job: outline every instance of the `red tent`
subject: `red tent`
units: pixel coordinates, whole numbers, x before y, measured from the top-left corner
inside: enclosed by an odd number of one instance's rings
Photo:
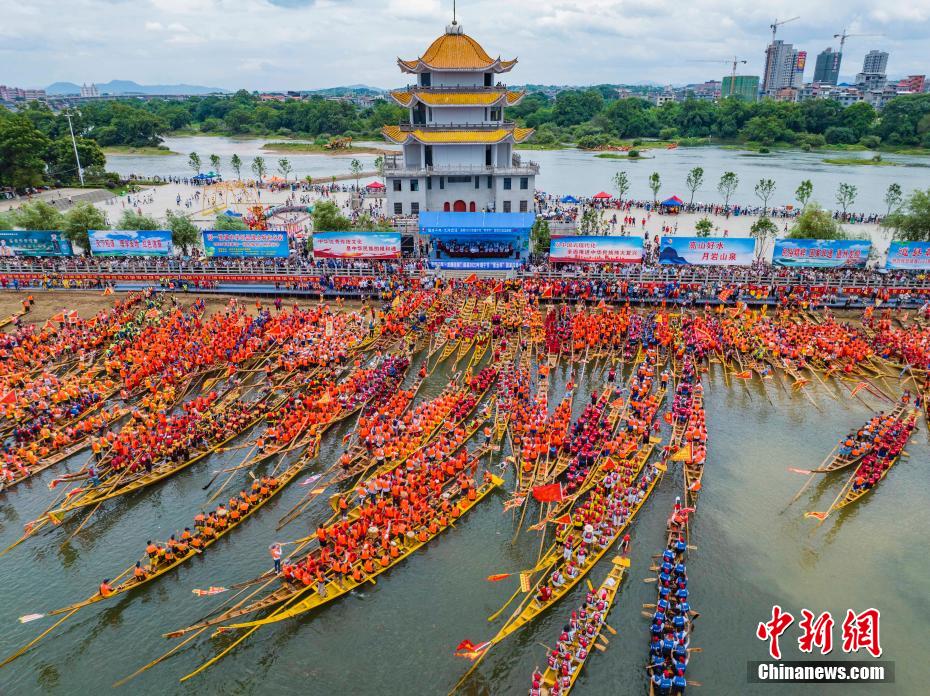
[[[593,196],[594,199],[609,199],[613,197],[609,194],[603,191],[601,191]]]
[[[380,190],[385,188],[385,185],[378,181],[374,181],[366,185],[367,190],[368,189],[376,189]]]

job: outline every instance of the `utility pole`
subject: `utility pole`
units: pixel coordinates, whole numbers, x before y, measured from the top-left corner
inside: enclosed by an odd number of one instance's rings
[[[84,185],[84,181],[83,172],[80,161],[72,124],[70,112],[65,114],[67,118],[75,157],[78,170],[79,178],[82,188]]]

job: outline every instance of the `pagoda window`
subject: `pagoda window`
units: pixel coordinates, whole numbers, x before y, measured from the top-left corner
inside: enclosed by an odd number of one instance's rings
[[[419,213],[419,202],[412,202],[411,205],[411,214],[415,215]]]
[[[413,124],[426,124],[426,107],[420,101],[413,110]]]
[[[432,177],[427,177],[426,180],[427,186],[427,190],[432,190],[433,186],[432,185]]]
[[[520,180],[520,189],[523,190],[527,190],[528,188],[528,177],[521,177]]]
[[[426,144],[424,153],[425,161],[425,166],[429,167],[433,166],[433,151],[432,146]]]
[[[489,87],[493,86],[493,73],[488,72],[484,74],[484,86]]]
[[[427,87],[431,86],[431,73],[426,72],[420,74],[420,86]]]
[[[403,214],[402,203],[400,202],[395,202],[394,205],[394,214],[397,215],[401,215]]]
[[[439,188],[441,189],[445,189],[445,177],[441,176],[439,178]]]
[[[491,176],[487,176],[487,188],[490,189],[493,187],[493,177]]]
[[[502,117],[501,110],[500,108],[494,108],[490,110],[490,121],[500,121]]]
[[[524,200],[521,200],[519,206],[519,210],[522,214],[528,212],[528,201]]]
[[[485,152],[485,166],[489,167],[493,165],[492,154],[492,146],[488,145],[487,144]]]
[[[394,179],[392,183],[393,185],[393,191],[398,192],[402,191],[402,180],[398,179]]]
[[[504,213],[508,213],[512,212],[511,207],[511,201],[507,200],[508,201],[503,201],[503,211]]]
[[[511,177],[504,177],[503,182],[503,189],[506,190],[511,190],[512,188],[512,181]]]
[[[474,180],[474,186],[475,190],[480,188],[480,177],[475,175]]]
[[[417,179],[411,179],[410,182],[410,191],[418,191],[419,189],[419,180]]]

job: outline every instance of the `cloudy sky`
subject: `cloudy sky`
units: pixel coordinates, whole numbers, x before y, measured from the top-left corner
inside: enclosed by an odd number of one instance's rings
[[[59,80],[80,83],[127,79],[146,84],[189,83],[233,89],[309,89],[360,83],[386,88],[406,83],[394,64],[397,56],[412,58],[422,53],[452,16],[450,0],[0,0],[0,84],[39,88]],[[878,37],[848,38],[842,75],[855,74],[867,49],[880,48],[892,53],[888,68],[892,76],[930,73],[930,0],[908,0],[886,3],[869,0],[772,0],[764,3],[735,0],[559,0],[459,0],[459,20],[490,54],[521,59],[508,81],[513,83],[580,84],[650,81],[677,84],[721,76],[730,68],[696,60],[724,60],[736,54],[749,60],[739,71],[760,75],[772,20],[803,15],[780,29],[778,36],[809,52],[806,80],[811,78],[815,53],[838,42],[831,37],[845,26],[850,33],[884,34]]]

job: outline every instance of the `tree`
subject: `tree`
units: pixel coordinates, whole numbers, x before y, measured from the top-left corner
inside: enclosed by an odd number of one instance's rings
[[[531,239],[533,243],[533,249],[535,254],[543,254],[548,253],[550,249],[551,233],[548,221],[542,218],[537,218],[531,229]]]
[[[689,203],[693,205],[693,200],[695,192],[702,185],[704,177],[704,171],[702,167],[698,166],[690,170],[686,179],[686,185],[691,193],[691,197]]]
[[[209,157],[211,168],[214,173],[218,175],[220,174],[221,159],[218,155],[212,154]]]
[[[795,194],[796,198],[801,205],[802,211],[806,206],[812,194],[813,186],[812,182],[809,180],[803,180],[796,190]]]
[[[213,229],[221,231],[233,231],[246,230],[248,227],[241,217],[231,216],[222,214],[217,216],[213,224]]]
[[[653,194],[653,201],[657,203],[658,192],[661,187],[661,180],[660,176],[658,172],[653,172],[650,176],[648,181],[649,183],[649,187]]]
[[[737,189],[739,181],[737,174],[731,171],[726,171],[721,177],[718,183],[717,189],[718,191],[724,199],[724,206],[727,207],[730,199]]]
[[[757,242],[756,257],[758,259],[762,258],[766,251],[770,240],[774,240],[778,232],[778,228],[776,224],[765,215],[754,222],[750,229],[750,234]]]
[[[101,210],[89,203],[79,203],[65,213],[63,221],[62,230],[66,238],[73,243],[80,245],[88,255],[90,251],[88,231],[93,230],[104,230],[109,229],[105,215]]]
[[[328,200],[319,202],[315,205],[312,215],[314,231],[343,231],[351,229],[352,225],[350,220],[341,214],[340,210],[334,202]]]
[[[10,230],[16,226],[14,220],[13,215],[9,212],[0,212],[0,230]]]
[[[631,185],[629,179],[628,174],[624,171],[619,171],[614,174],[613,181],[614,187],[618,193],[618,199],[623,200]]]
[[[838,187],[836,198],[837,205],[840,205],[845,215],[849,206],[853,204],[857,196],[858,189],[855,185],[844,182],[841,182]]]
[[[755,194],[763,204],[763,217],[765,217],[767,213],[768,202],[774,193],[776,187],[775,182],[771,179],[761,179],[754,188]]]
[[[15,226],[25,230],[62,230],[64,219],[61,213],[54,207],[43,201],[39,200],[24,204],[12,212],[12,218]]]
[[[242,161],[238,154],[232,154],[230,161],[231,166],[235,172],[237,177],[237,180],[241,180],[241,173]]]
[[[379,155],[374,159],[374,164],[375,168],[379,175],[383,178],[385,170],[385,160],[383,155]]]
[[[47,172],[50,180],[59,183],[74,183],[79,181],[79,175],[74,153],[74,146],[69,136],[68,137],[58,139],[52,142],[45,155],[45,159],[47,163]],[[80,162],[84,170],[102,169],[106,162],[105,155],[95,140],[84,138],[76,138],[75,142],[77,146]]]
[[[894,230],[895,238],[904,241],[930,241],[930,188],[925,191],[915,190],[904,205],[885,218],[884,225]]]
[[[601,234],[605,229],[603,223],[603,212],[593,208],[588,208],[583,211],[579,224],[579,233],[583,235],[594,235]]]
[[[49,138],[37,129],[25,115],[15,115],[5,116],[5,111],[0,108],[0,186],[7,186],[17,189],[37,186],[43,183],[45,176],[45,163],[41,157],[49,148],[51,142]]]
[[[891,215],[893,209],[897,208],[900,204],[903,198],[901,186],[896,183],[891,183],[888,188],[885,195],[884,200],[887,207],[886,213],[886,217]]]
[[[166,214],[167,227],[171,230],[173,245],[180,247],[184,255],[188,255],[188,251],[190,247],[199,245],[201,238],[200,229],[190,221],[191,220],[182,214],[169,210]]]
[[[287,158],[280,158],[278,161],[278,166],[277,168],[284,178],[286,182],[289,178],[289,174],[294,170],[292,166]]]
[[[253,160],[251,165],[251,169],[258,179],[259,182],[261,182],[267,170],[266,164],[264,158],[260,156],[256,156]]]
[[[354,175],[356,182],[356,189],[360,188],[359,187],[359,179],[363,169],[361,162],[357,159],[353,158],[350,163],[350,172]]]
[[[188,165],[195,173],[195,175],[200,175],[202,168],[202,164],[200,156],[196,152],[192,152],[189,154]]]
[[[816,202],[811,202],[796,219],[788,235],[789,238],[838,240],[849,238],[834,218],[829,211],[825,210]]]
[[[159,230],[164,229],[156,219],[150,216],[139,214],[127,208],[123,213],[117,224],[117,229],[134,230]]]
[[[705,216],[695,224],[696,234],[699,237],[709,237],[711,232],[713,229],[713,222]]]

